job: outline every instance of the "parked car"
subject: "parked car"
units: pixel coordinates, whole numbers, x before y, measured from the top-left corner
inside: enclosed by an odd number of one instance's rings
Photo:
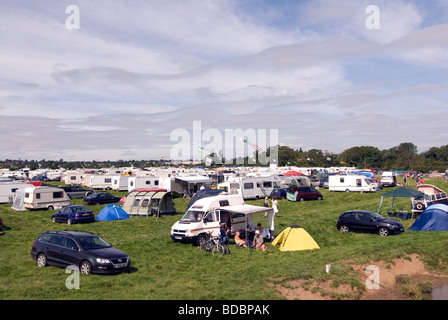
[[[60,188],[64,189],[67,194],[70,198],[83,198],[88,196],[94,193],[94,191],[92,190],[85,189],[80,186],[61,186]]]
[[[348,211],[344,213],[338,218],[337,225],[337,229],[343,232],[355,231],[373,233],[377,233],[383,236],[387,236],[390,234],[398,234],[404,232],[404,228],[402,224],[398,221],[392,219],[388,219],[375,212],[369,211],[359,210],[354,211]]]
[[[94,222],[95,218],[93,211],[84,206],[80,205],[70,205],[72,206],[67,206],[59,210],[59,211],[52,215],[52,222],[63,222],[69,225],[73,223],[86,222]]]
[[[42,233],[32,245],[31,256],[37,263],[40,268],[49,265],[62,267],[66,267],[70,265],[74,265],[78,267],[81,273],[85,274],[98,273],[113,273],[128,272],[130,265],[130,259],[128,255],[114,247],[104,239],[92,233],[76,231],[47,231]]]
[[[3,227],[3,221],[0,217],[0,231]]]
[[[293,193],[297,192],[296,197],[296,201],[315,200],[323,200],[323,195],[316,189],[312,186],[293,186],[289,187],[288,192]]]
[[[270,196],[271,198],[276,197],[274,198],[281,199],[286,199],[287,195],[288,188],[275,188],[271,191]]]
[[[97,192],[99,193],[94,193],[86,197],[84,197],[84,204],[89,205],[106,204],[115,203],[120,201],[121,197],[117,197],[110,194],[106,192]]]

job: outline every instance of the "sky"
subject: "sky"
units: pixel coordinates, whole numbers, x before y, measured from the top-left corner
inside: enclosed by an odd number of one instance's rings
[[[218,152],[225,145],[250,155],[258,148],[264,150],[272,143],[305,150],[316,149],[338,153],[355,146],[374,146],[383,151],[408,141],[414,143],[420,152],[448,144],[448,5],[445,0],[414,1],[394,0],[315,0],[311,1],[289,0],[121,0],[71,1],[57,0],[0,0],[0,159],[57,160],[125,160],[199,158],[205,156],[197,147]]]

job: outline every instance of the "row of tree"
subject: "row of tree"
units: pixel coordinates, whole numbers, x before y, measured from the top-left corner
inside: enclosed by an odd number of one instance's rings
[[[279,165],[283,166],[287,165],[303,167],[320,167],[343,166],[353,166],[359,168],[374,168],[378,170],[412,170],[425,172],[434,171],[446,172],[448,165],[448,145],[437,147],[432,147],[427,151],[422,153],[418,153],[417,146],[410,142],[406,142],[389,149],[381,150],[372,146],[358,146],[347,149],[339,154],[332,153],[318,149],[312,149],[304,152],[302,149],[296,150],[286,146],[278,146],[278,157]]]
[[[417,147],[413,143],[405,142],[393,148],[382,150],[372,146],[358,146],[350,148],[338,154],[318,149],[313,149],[306,151],[293,149],[287,146],[277,146],[277,165],[282,166],[315,167],[332,167],[351,166],[359,168],[374,168],[378,170],[412,170],[425,172],[434,171],[445,172],[448,167],[448,146],[434,147],[423,153],[418,153]],[[175,165],[170,160],[142,160],[94,161],[79,161],[49,160],[6,160],[0,161],[0,168],[17,169],[27,167],[32,170],[40,168],[49,168],[56,169],[62,167],[66,169],[80,168],[95,169],[107,167],[126,167],[133,166],[137,168]],[[253,157],[241,159],[235,159],[229,163],[247,165],[267,165],[259,162],[259,156],[256,152]],[[269,158],[272,149],[268,147],[263,159]]]

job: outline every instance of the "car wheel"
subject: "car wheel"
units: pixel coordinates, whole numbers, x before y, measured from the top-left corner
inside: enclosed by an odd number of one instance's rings
[[[304,202],[305,200],[302,196],[299,200],[300,202]]]
[[[91,264],[87,261],[83,261],[80,266],[80,271],[83,275],[84,274],[88,275],[92,273],[92,269]]]
[[[380,228],[379,230],[379,234],[384,237],[388,236],[389,234],[389,230],[386,228]]]
[[[55,223],[56,222],[56,218],[54,217],[52,217],[52,222]]]
[[[340,228],[340,232],[345,233],[350,231],[348,226],[344,225],[343,224]]]
[[[348,189],[346,189],[345,192],[350,192],[350,190]]]
[[[417,203],[416,206],[417,211],[418,210],[422,210],[423,208],[424,207],[422,203]]]
[[[38,267],[43,267],[47,266],[47,259],[45,255],[45,254],[42,253],[38,255],[37,259],[37,263]]]
[[[50,205],[50,206],[47,207],[47,210],[54,210],[54,207]]]
[[[318,201],[322,200],[322,197],[320,195],[317,199]]]
[[[72,224],[72,221],[69,217],[67,220],[67,224],[70,225]]]
[[[101,204],[98,202],[95,203],[96,207],[97,206]]]

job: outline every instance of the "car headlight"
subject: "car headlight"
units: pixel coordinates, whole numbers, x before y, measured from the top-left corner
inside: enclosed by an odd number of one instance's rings
[[[105,264],[110,263],[110,260],[108,259],[96,258],[96,262],[98,263]]]

